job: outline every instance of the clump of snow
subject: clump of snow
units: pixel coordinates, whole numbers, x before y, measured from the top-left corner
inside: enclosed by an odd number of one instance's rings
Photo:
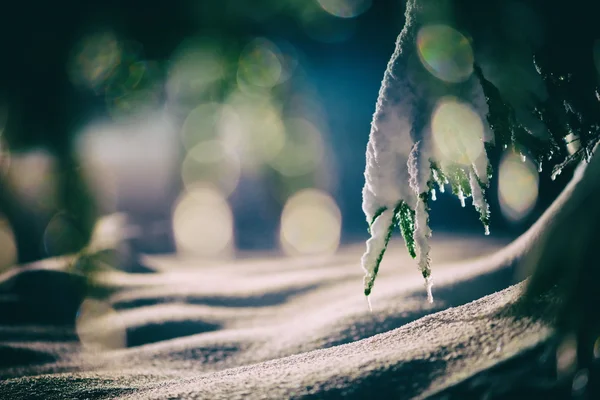
[[[485,117],[488,111],[486,100],[480,82],[475,75],[449,85],[426,68],[413,61],[418,59],[416,39],[420,30],[429,22],[423,10],[416,6],[416,1],[410,0],[406,8],[406,23],[396,42],[395,50],[387,66],[380,90],[372,123],[366,155],[365,181],[362,206],[372,236],[367,242],[367,248],[362,258],[362,267],[365,271],[364,292],[368,296],[371,292],[383,256],[395,225],[399,226],[411,256],[418,259],[418,266],[427,282],[428,296],[431,300],[430,257],[429,239],[431,234],[427,201],[430,193],[432,200],[436,200],[435,183],[443,194],[445,184],[450,184],[464,207],[466,198],[473,195],[475,206],[488,233],[487,220],[488,208],[482,187],[488,184],[487,172],[489,163],[483,145],[477,147],[478,157],[468,157],[468,165],[457,164],[457,160],[444,159],[432,132],[432,118],[438,102],[459,90],[465,96],[460,105],[472,120],[468,125],[471,134],[475,126],[480,141],[493,142],[493,136]],[[451,127],[438,124],[444,135],[454,134],[454,128],[464,126],[454,120]],[[452,136],[446,136],[451,146],[456,142]],[[453,151],[460,151],[460,144]]]

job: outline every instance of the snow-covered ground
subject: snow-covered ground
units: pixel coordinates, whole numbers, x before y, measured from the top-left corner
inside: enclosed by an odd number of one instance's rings
[[[115,271],[98,272],[88,288],[81,276],[63,271],[61,260],[50,260],[0,276],[0,392],[5,399],[104,398],[160,399],[167,398],[282,398],[299,397],[332,398],[342,395],[358,398],[394,395],[404,398],[420,397],[440,391],[543,341],[549,332],[544,325],[526,318],[514,318],[511,309],[522,289],[520,285],[501,291],[514,283],[512,269],[497,267],[493,257],[484,257],[507,244],[492,237],[445,237],[437,234],[432,240],[432,258],[436,263],[433,305],[427,302],[423,281],[401,242],[393,241],[371,296],[373,311],[369,313],[362,289],[362,272],[359,265],[363,245],[347,247],[327,258],[283,258],[269,255],[199,267],[197,261],[170,256],[150,257],[143,262],[156,273],[132,274]]]

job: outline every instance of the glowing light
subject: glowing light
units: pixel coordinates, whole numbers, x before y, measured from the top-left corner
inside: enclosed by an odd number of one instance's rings
[[[483,142],[483,138],[484,128],[480,117],[468,104],[460,102],[456,98],[449,97],[441,100],[434,112],[431,125],[434,142],[441,158],[454,163],[464,165],[472,165],[482,153],[484,149]]]
[[[196,187],[185,193],[176,204],[173,215],[173,228],[176,245],[179,253],[210,257],[224,255],[231,246],[233,237],[233,216],[224,196],[216,189],[209,187]]]
[[[238,84],[242,89],[248,85],[269,88],[275,86],[280,80],[282,73],[281,54],[277,46],[272,42],[263,38],[258,38],[249,43],[243,51],[240,58],[237,79],[238,77]]]
[[[519,156],[511,152],[507,152],[504,156],[501,162],[499,170],[498,179],[499,185],[498,190],[501,209],[506,218],[515,222],[520,220],[527,216],[534,206],[536,202],[538,194],[538,184],[539,178],[537,169],[531,161],[522,162]]]
[[[55,256],[75,253],[85,246],[86,242],[80,229],[78,228],[76,219],[64,212],[59,212],[52,217],[44,232],[43,239],[44,248],[48,256]]]
[[[565,377],[563,376],[569,375],[574,372],[577,364],[577,342],[574,336],[568,336],[563,340],[557,348],[556,353],[556,360],[557,372],[560,377]]]
[[[188,152],[182,164],[182,178],[186,187],[191,187],[199,183],[209,183],[220,190],[223,195],[228,196],[235,190],[239,181],[241,169],[239,160],[236,154],[229,148],[219,141],[212,140],[199,143]]]
[[[299,176],[314,171],[318,166],[322,159],[324,151],[324,144],[320,133],[314,125],[305,119],[297,118],[292,118],[285,121],[286,134],[286,138],[284,146],[277,156],[268,163],[283,175],[288,176]]]
[[[307,189],[297,193],[287,201],[281,216],[280,240],[283,250],[289,255],[306,255],[331,254],[335,252],[339,246],[341,227],[341,214],[336,202],[326,193],[313,189]]]
[[[12,266],[17,260],[17,252],[14,235],[12,230],[7,220],[2,218],[0,221],[0,272]]]
[[[572,391],[573,395],[580,395],[584,393],[587,387],[589,380],[589,370],[585,368],[578,370],[573,379],[572,386]]]
[[[41,150],[35,150],[25,153],[12,153],[10,165],[7,176],[11,188],[20,200],[24,202],[29,206],[38,210],[48,210],[56,207],[57,199],[57,178],[54,158],[46,152]]]
[[[372,6],[372,0],[317,0],[320,6],[328,13],[337,17],[344,18],[352,18],[364,13]]]
[[[417,46],[419,58],[426,69],[437,78],[447,82],[455,83],[464,81],[469,78],[473,71],[474,56],[471,46],[467,38],[462,34],[456,30],[446,25],[426,25],[419,30],[417,37]]]
[[[120,321],[118,313],[106,302],[90,299],[85,299],[81,305],[78,312],[75,327],[76,332],[83,347],[88,351],[98,351],[114,349],[118,349],[126,347],[126,330],[124,324]]]
[[[202,99],[213,83],[217,82],[223,77],[225,69],[225,62],[218,42],[204,38],[202,39],[190,39],[183,42],[173,54],[171,58],[172,62],[169,69],[167,83],[167,91],[170,100],[186,103],[192,103]]]
[[[286,141],[285,130],[279,111],[267,100],[258,101],[238,92],[231,96],[228,102],[235,111],[235,118],[226,118],[227,122],[223,124],[223,137],[226,145],[235,150],[240,157],[242,164],[247,167],[254,167],[274,159],[281,151]]]
[[[82,84],[94,89],[100,88],[109,78],[121,61],[122,51],[121,45],[113,34],[108,32],[104,32],[91,35],[83,38],[74,50],[69,69],[71,80],[77,84]]]
[[[182,139],[186,148],[191,148],[198,143],[207,140],[218,139],[220,135],[220,126],[225,119],[223,117],[224,107],[217,103],[205,103],[198,106],[190,112],[186,118],[182,127]]]

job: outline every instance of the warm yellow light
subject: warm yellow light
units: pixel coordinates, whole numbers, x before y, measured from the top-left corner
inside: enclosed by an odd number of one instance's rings
[[[228,103],[231,107],[230,111],[231,115],[223,125],[223,138],[228,148],[234,149],[239,156],[242,164],[247,167],[262,165],[276,157],[281,151],[286,141],[285,130],[279,111],[271,102],[264,100],[257,100],[238,92],[229,97]]]
[[[234,191],[239,182],[241,171],[239,159],[233,150],[220,141],[212,140],[199,143],[188,152],[182,164],[182,168],[181,173],[184,184],[187,188],[191,188],[196,185],[209,183],[214,187],[218,188],[223,195],[228,196]]]
[[[472,165],[482,153],[484,150],[483,139],[484,127],[480,117],[467,103],[460,102],[456,99],[452,97],[448,97],[441,100],[438,104],[433,114],[431,125],[432,133],[438,155],[442,160],[453,163],[468,166]]]
[[[321,191],[313,189],[307,189],[297,193],[287,201],[281,216],[280,239],[283,250],[289,255],[309,255],[330,254],[335,252],[339,246],[341,227],[341,214],[336,202],[327,194]]]
[[[537,169],[532,162],[527,159],[523,162],[520,156],[512,152],[508,152],[504,156],[501,162],[499,170],[498,179],[499,185],[498,190],[501,209],[505,217],[516,222],[526,217],[535,205],[538,195],[538,183],[539,179]]]
[[[178,252],[188,254],[209,257],[214,257],[224,255],[232,244],[233,236],[233,215],[224,195],[216,189],[209,186],[193,188],[184,193],[175,206],[173,217],[173,226],[174,236]]]

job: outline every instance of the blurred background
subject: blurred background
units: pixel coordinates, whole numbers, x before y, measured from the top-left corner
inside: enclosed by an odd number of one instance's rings
[[[340,245],[366,240],[368,228],[361,208],[365,149],[381,80],[404,20],[404,0],[214,0],[40,1],[7,4],[0,27],[0,180],[0,271],[10,265],[79,251],[89,241],[94,224],[100,216],[120,212],[127,216],[128,251],[135,253],[177,253],[208,260],[243,256],[256,251],[272,251],[292,256],[334,253]],[[490,191],[492,235],[515,236],[535,221],[569,179],[567,171],[551,182],[548,171],[539,171],[531,162],[497,148],[490,156],[496,172]],[[446,192],[432,205],[431,224],[434,232],[484,233],[473,207],[461,208],[459,200]]]

